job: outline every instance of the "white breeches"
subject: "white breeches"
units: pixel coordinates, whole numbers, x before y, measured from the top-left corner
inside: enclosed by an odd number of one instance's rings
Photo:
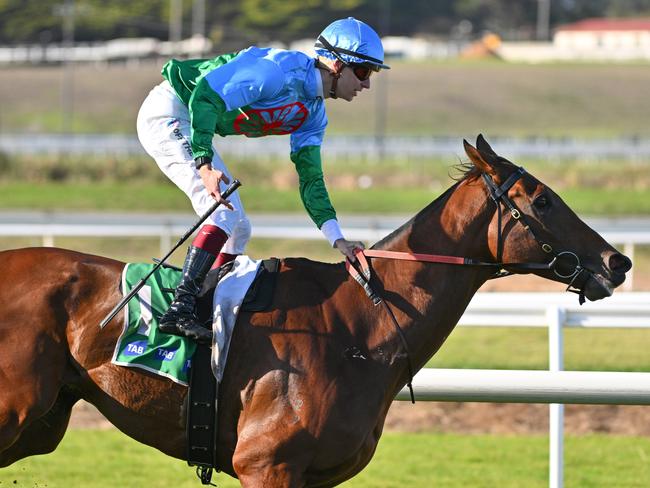
[[[166,80],[151,91],[141,106],[137,120],[137,131],[139,139],[145,150],[156,162],[165,175],[188,196],[197,215],[203,215],[215,201],[207,192],[195,167],[191,147],[191,126],[188,108],[180,101]],[[251,234],[251,225],[245,213],[237,190],[228,198],[235,210],[221,206],[206,220],[206,224],[216,225],[230,236],[221,251],[231,254],[242,254]],[[212,167],[225,173],[232,182],[233,178],[213,146],[214,153]],[[225,191],[226,185],[222,184],[220,190]]]

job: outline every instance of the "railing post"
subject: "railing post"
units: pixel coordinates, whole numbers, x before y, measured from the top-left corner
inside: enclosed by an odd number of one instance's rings
[[[563,488],[563,436],[564,406],[561,404],[549,404],[549,488]],[[563,370],[563,334],[562,330],[565,320],[565,310],[557,306],[547,306],[546,313],[548,323],[549,355],[549,370],[555,372]]]

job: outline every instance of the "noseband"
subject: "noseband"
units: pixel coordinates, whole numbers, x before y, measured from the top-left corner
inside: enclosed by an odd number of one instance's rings
[[[584,288],[592,272],[583,267],[577,254],[570,251],[556,252],[551,245],[540,240],[531,227],[526,217],[508,196],[508,192],[516,182],[525,175],[527,170],[520,166],[501,186],[497,186],[491,176],[485,173],[480,174],[487,185],[490,196],[497,208],[497,246],[496,263],[501,269],[493,275],[490,279],[506,276],[513,274],[511,270],[519,270],[525,272],[539,270],[552,270],[558,278],[570,280],[567,290],[578,294],[580,304],[585,302]],[[548,263],[503,263],[502,259],[504,239],[502,228],[502,203],[509,209],[511,216],[515,221],[521,223],[539,245],[543,252],[552,257]],[[563,268],[570,270],[563,272]]]

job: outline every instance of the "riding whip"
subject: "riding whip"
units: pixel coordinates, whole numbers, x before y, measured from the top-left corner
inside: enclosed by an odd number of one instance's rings
[[[100,328],[104,328],[119,312],[138,292],[145,284],[148,279],[152,276],[154,272],[158,270],[173,253],[177,249],[186,241],[188,237],[194,233],[198,228],[222,203],[226,199],[236,190],[241,186],[241,182],[235,179],[222,194],[222,199],[214,203],[185,233],[171,250],[165,256],[160,259],[150,272],[137,283],[133,288],[111,311],[100,323]]]

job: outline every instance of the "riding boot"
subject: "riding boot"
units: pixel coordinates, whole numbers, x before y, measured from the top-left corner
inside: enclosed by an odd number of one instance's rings
[[[207,251],[198,247],[190,246],[183,267],[181,280],[175,291],[174,299],[168,310],[161,318],[159,324],[159,330],[165,333],[188,337],[200,343],[210,343],[212,338],[212,332],[201,324],[196,313],[196,304],[197,296],[201,289],[206,275],[210,269],[215,259],[214,255]]]

